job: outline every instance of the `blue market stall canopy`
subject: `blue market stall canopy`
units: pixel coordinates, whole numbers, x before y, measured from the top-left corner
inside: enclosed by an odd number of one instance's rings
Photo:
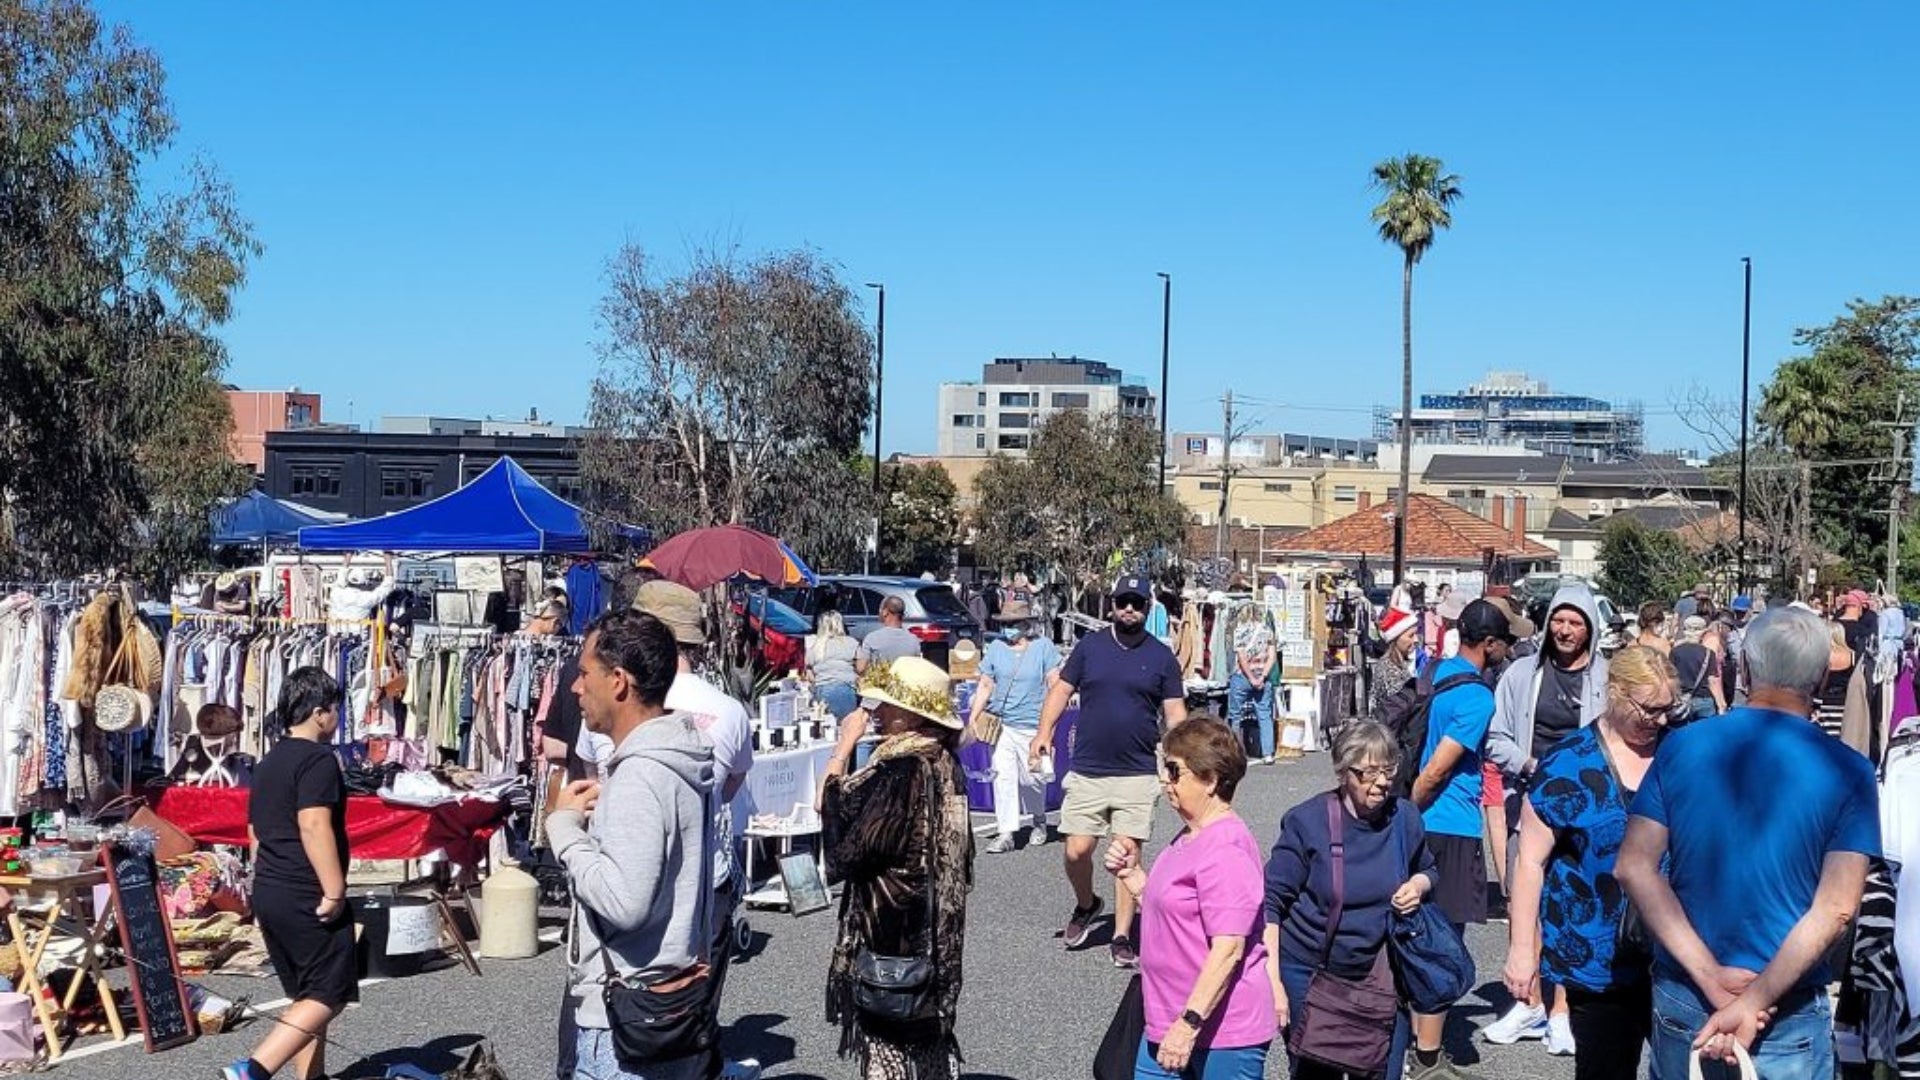
[[[378,518],[299,530],[299,548],[310,551],[425,551],[480,554],[527,554],[583,553],[594,550],[586,513],[550,492],[509,457],[502,457],[473,481],[451,493],[415,507]],[[630,542],[644,543],[650,535],[645,528],[621,525],[616,530]]]
[[[345,518],[326,516],[274,499],[256,489],[217,508],[211,514],[212,542],[215,546],[278,544],[293,543],[302,528],[329,525]]]

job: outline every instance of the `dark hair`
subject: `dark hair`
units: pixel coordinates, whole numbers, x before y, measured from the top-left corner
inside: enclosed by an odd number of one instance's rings
[[[588,629],[588,646],[601,664],[626,671],[634,680],[642,705],[661,707],[678,670],[679,651],[671,631],[656,617],[628,609],[610,611],[596,618]]]
[[[266,725],[269,732],[283,735],[293,726],[304,721],[315,712],[337,708],[342,698],[341,686],[323,668],[311,665],[296,669],[287,675],[281,689],[277,704]]]
[[[204,738],[225,738],[237,733],[243,728],[242,719],[237,711],[230,706],[215,701],[201,706],[195,716],[195,731]]]
[[[1247,772],[1247,759],[1240,737],[1208,712],[1197,712],[1165,734],[1162,743],[1165,756],[1183,758],[1188,770],[1202,779],[1215,783],[1217,796],[1223,801],[1231,803],[1238,784]]]
[[[1664,604],[1658,601],[1648,601],[1641,606],[1638,613],[1638,622],[1642,631],[1650,631],[1662,624],[1666,618],[1668,610]]]

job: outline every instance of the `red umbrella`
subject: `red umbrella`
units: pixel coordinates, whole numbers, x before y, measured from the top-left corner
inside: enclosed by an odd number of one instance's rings
[[[788,558],[784,546],[775,538],[742,525],[725,525],[692,530],[675,535],[655,548],[642,562],[667,579],[699,591],[744,574],[777,585],[799,584],[805,579]]]

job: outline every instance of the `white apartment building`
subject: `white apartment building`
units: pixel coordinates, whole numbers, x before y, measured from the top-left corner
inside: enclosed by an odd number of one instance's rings
[[[1049,417],[1066,409],[1106,412],[1157,422],[1157,398],[1143,385],[1129,384],[1121,370],[1100,361],[1071,358],[1000,358],[984,365],[980,382],[945,383],[940,386],[937,421],[938,455],[945,457],[987,456],[998,452],[1021,457],[1029,448],[1033,430]]]

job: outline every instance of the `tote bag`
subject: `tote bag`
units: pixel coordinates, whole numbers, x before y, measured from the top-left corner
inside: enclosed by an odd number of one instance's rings
[[[1399,990],[1415,1012],[1430,1014],[1444,1013],[1449,1006],[1465,997],[1472,988],[1476,975],[1474,961],[1463,941],[1436,905],[1424,902],[1410,914],[1392,913],[1388,947]],[[1393,827],[1401,866],[1411,869],[1412,865],[1406,845],[1406,828],[1397,818]],[[1410,812],[1412,803],[1402,802],[1395,815]]]

